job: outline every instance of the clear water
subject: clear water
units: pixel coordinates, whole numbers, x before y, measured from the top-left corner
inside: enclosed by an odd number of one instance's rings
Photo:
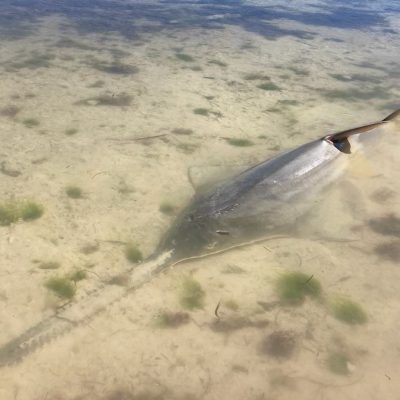
[[[40,345],[30,344],[26,356],[0,368],[0,400],[243,399],[398,399],[399,348],[400,214],[399,124],[372,131],[362,150],[353,156],[346,174],[318,199],[308,217],[285,235],[209,257],[178,264],[116,302],[137,266],[126,258],[126,245],[133,242],[145,257],[150,256],[177,213],[191,200],[197,185],[228,171],[236,171],[326,134],[381,119],[399,107],[400,7],[397,1],[276,1],[56,1],[3,0],[0,5],[0,201],[3,225],[0,229],[0,348],[47,318],[62,327],[54,338],[42,337]],[[60,306],[70,301],[76,307],[94,291],[107,307],[96,315],[83,320],[61,312]],[[280,297],[279,284],[290,272],[304,272],[298,291],[307,293],[304,300],[288,302]],[[18,210],[30,201],[41,206],[44,214],[31,221]],[[348,299],[359,304],[366,314],[351,310],[344,316],[336,308]],[[53,278],[64,278],[64,300],[48,287]],[[238,146],[230,139],[245,139],[246,146]],[[321,286],[320,296],[314,295],[317,280]],[[68,191],[72,185],[81,188],[81,193]]]

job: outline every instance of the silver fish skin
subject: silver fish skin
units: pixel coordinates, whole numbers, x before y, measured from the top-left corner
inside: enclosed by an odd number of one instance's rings
[[[399,116],[400,110],[397,110],[381,121],[328,135],[276,156],[244,171],[238,175],[219,184],[205,192],[195,196],[191,203],[178,217],[159,245],[157,255],[169,250],[172,255],[172,261],[214,252],[236,244],[268,234],[293,232],[293,226],[313,205],[321,192],[345,172],[351,154],[363,147],[359,138],[362,133],[367,132],[387,123]]]

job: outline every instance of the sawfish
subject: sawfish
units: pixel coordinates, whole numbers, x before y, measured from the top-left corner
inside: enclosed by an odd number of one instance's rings
[[[106,308],[149,281],[155,274],[175,264],[224,251],[271,236],[293,231],[293,227],[302,219],[313,206],[318,195],[345,173],[351,154],[363,147],[360,135],[390,122],[400,115],[400,109],[380,121],[328,135],[285,152],[245,170],[237,175],[213,185],[197,193],[189,204],[180,214],[161,240],[153,255],[129,271],[130,281],[125,287],[103,283],[91,292],[87,293],[60,307],[52,314],[5,344],[0,347],[0,366],[14,364],[39,347],[61,335],[65,334],[78,325],[83,325]]]

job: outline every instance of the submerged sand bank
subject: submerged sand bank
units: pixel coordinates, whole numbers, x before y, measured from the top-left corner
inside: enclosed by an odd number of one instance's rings
[[[76,270],[87,270],[87,279],[77,283],[77,294],[88,292],[100,281],[131,267],[124,254],[124,243],[133,241],[148,256],[174,218],[158,211],[162,202],[169,201],[179,210],[195,192],[188,178],[188,167],[252,165],[279,151],[331,132],[384,117],[396,97],[397,53],[386,49],[400,46],[385,34],[318,28],[318,37],[307,41],[285,35],[273,41],[232,26],[222,30],[170,31],[168,35],[150,34],[133,43],[114,35],[77,35],[62,18],[44,19],[36,35],[18,41],[4,42],[0,126],[1,201],[14,198],[33,199],[45,208],[41,219],[0,227],[1,280],[0,297],[0,343],[4,343],[53,312],[55,300],[43,285],[51,276],[65,276]],[[173,399],[335,398],[394,399],[400,388],[394,377],[398,362],[397,345],[399,295],[396,284],[399,280],[398,253],[399,172],[397,166],[398,135],[384,131],[367,158],[360,156],[347,176],[315,212],[304,238],[279,239],[179,265],[110,307],[98,317],[40,348],[19,364],[1,369],[0,399]],[[300,270],[321,282],[324,301],[307,300],[301,307],[279,305],[274,283],[283,272]],[[334,318],[329,303],[338,295],[350,297],[366,308],[368,324],[350,327]],[[193,311],[184,310],[179,300],[182,276],[192,274],[205,291],[204,307]],[[269,353],[265,342],[276,332],[283,332],[294,346],[288,357]],[[174,329],[162,329],[155,324],[158,315],[163,312],[189,312],[188,322]],[[346,353],[349,370],[347,376],[333,373],[326,362],[333,353]],[[72,199],[64,193],[67,185],[82,187],[82,199]],[[37,268],[44,261],[60,262],[57,271]],[[231,146],[229,138],[248,139],[248,147]],[[213,312],[220,301],[219,322]]]

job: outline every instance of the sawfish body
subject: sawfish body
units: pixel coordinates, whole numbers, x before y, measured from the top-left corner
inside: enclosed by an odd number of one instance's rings
[[[196,195],[192,201],[179,216],[161,241],[156,252],[145,262],[132,269],[130,284],[126,287],[103,284],[92,292],[58,309],[56,315],[51,315],[30,328],[17,337],[0,347],[0,366],[14,363],[45,343],[67,332],[77,325],[89,320],[110,305],[151,279],[154,274],[171,265],[186,259],[194,258],[223,250],[250,240],[254,240],[268,234],[284,233],[287,228],[291,232],[297,220],[303,216],[313,206],[316,196],[343,173],[349,160],[349,154],[358,147],[358,135],[388,122],[400,114],[399,110],[378,122],[326,136],[279,155],[255,166]]]
[[[158,255],[170,250],[170,262],[218,251],[240,243],[267,235],[293,232],[296,226],[296,222],[310,210],[318,199],[321,192],[344,173],[353,153],[363,147],[359,135],[373,129],[394,119],[400,112],[400,109],[390,115],[382,121],[325,136],[265,161],[196,195],[190,204],[178,217],[161,242],[157,252]]]
[[[288,229],[292,230],[295,223],[312,205],[317,195],[345,170],[348,159],[327,140],[317,140],[285,153],[246,170],[240,174],[227,180],[204,192],[197,195],[184,211],[180,214],[161,242],[158,250],[160,254],[171,249],[171,259],[177,260],[217,251],[245,241],[254,239],[266,234],[279,234]]]

